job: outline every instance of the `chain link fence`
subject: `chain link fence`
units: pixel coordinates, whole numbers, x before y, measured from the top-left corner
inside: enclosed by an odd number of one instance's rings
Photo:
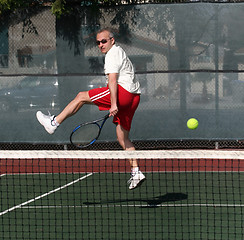
[[[100,8],[96,13],[89,7],[79,6],[74,9],[74,14],[57,18],[51,14],[50,8],[44,7],[38,11],[18,14],[2,22],[0,32],[0,114],[1,148],[14,148],[18,146],[30,148],[43,146],[69,148],[69,134],[78,123],[94,119],[103,115],[93,106],[87,106],[63,124],[54,136],[48,136],[34,118],[37,110],[58,114],[78,92],[106,85],[103,70],[103,57],[95,44],[96,30],[107,26],[113,29],[116,41],[127,53],[134,65],[137,77],[141,84],[142,91],[141,102],[134,118],[131,135],[138,148],[201,147],[219,148],[228,146],[241,147],[244,136],[243,122],[244,98],[244,53],[242,24],[244,19],[244,6],[241,2],[233,4],[227,2],[213,3],[200,1],[183,4],[152,4],[130,5]],[[96,148],[117,148],[116,138],[112,123],[108,121]],[[186,121],[193,116],[199,120],[199,128],[193,131],[186,128]]]

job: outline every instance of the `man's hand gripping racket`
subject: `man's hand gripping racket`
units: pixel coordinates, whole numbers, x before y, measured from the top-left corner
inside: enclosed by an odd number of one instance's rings
[[[110,112],[103,117],[99,119],[89,122],[78,125],[72,132],[70,136],[70,142],[75,146],[79,148],[84,148],[89,146],[93,144],[99,137],[103,126],[106,121],[110,116]],[[101,122],[100,124],[98,123]]]

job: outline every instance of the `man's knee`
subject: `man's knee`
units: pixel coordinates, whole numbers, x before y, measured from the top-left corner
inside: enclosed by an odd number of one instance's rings
[[[88,102],[90,101],[90,98],[88,92],[79,92],[75,98],[76,101],[81,102],[85,102],[83,103]]]

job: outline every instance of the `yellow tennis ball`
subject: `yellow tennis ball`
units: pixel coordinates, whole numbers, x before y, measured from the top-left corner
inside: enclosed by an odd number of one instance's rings
[[[188,128],[193,130],[197,128],[198,126],[198,120],[194,118],[190,118],[187,122],[187,126]]]

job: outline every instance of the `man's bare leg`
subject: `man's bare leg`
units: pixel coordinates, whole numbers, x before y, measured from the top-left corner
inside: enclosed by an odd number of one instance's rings
[[[131,168],[131,177],[129,181],[128,181],[130,185],[129,188],[130,190],[134,189],[139,186],[140,186],[143,181],[145,181],[145,177],[141,171],[139,171],[139,167],[138,164],[137,159],[129,159],[129,161]],[[135,151],[135,148],[132,142],[130,141],[129,136],[129,131],[125,130],[121,125],[117,125],[116,130],[118,140],[120,144],[125,151]]]
[[[56,121],[60,124],[66,119],[69,117],[70,117],[76,113],[84,104],[92,104],[92,102],[89,96],[88,91],[84,91],[86,92],[81,92],[68,104],[60,114],[56,116]]]
[[[135,151],[135,148],[132,142],[130,141],[129,136],[129,131],[125,130],[121,125],[117,125],[116,130],[117,138],[119,143],[125,151]],[[135,168],[138,167],[138,164],[136,159],[129,159],[130,164],[131,168]]]
[[[88,92],[80,92],[75,98],[75,99],[71,101],[57,117],[43,114],[40,110],[36,114],[37,119],[39,122],[45,129],[49,134],[53,134],[56,130],[57,128],[64,120],[73,115],[85,104],[92,104],[92,102],[89,96]]]

